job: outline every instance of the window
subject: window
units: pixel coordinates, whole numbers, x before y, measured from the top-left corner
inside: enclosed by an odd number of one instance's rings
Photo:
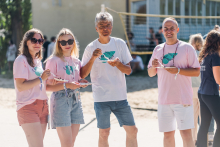
[[[197,4],[197,16],[202,16],[202,8],[203,2],[200,0],[199,0]],[[202,19],[197,19],[197,24],[202,24]]]
[[[131,3],[133,4],[133,11],[131,12],[136,13],[146,14],[147,10],[146,12],[146,1],[139,1]],[[146,24],[146,17],[135,16],[134,19],[134,24],[138,25],[139,24]]]
[[[168,15],[173,15],[173,0],[168,0]]]
[[[165,6],[166,8],[165,2],[167,1],[163,0],[160,0],[160,13],[161,15],[165,15]],[[160,22],[163,22],[164,18],[160,18]]]
[[[185,0],[185,15],[188,16],[190,15],[190,8],[189,10],[190,5],[190,1],[189,0]],[[187,17],[185,20],[186,25],[187,24],[189,24],[189,19]]]
[[[191,3],[191,16],[196,16],[196,8],[197,4],[196,6],[196,0],[192,0]],[[191,24],[195,24],[194,25],[196,24],[196,19],[191,19]]]
[[[175,7],[175,15],[180,15],[180,8],[181,10],[180,3],[181,1],[180,0],[176,0]],[[181,19],[180,18],[176,18],[177,22],[180,23],[181,21],[180,22]]]
[[[180,15],[180,0],[176,0],[175,13],[175,15]]]
[[[220,2],[218,3],[217,4],[217,9],[216,7],[217,11],[217,16],[220,16]],[[217,24],[220,25],[220,19],[217,19]]]
[[[215,12],[215,8],[216,2],[211,2],[211,16],[216,16]],[[215,19],[211,19],[212,26],[213,25],[215,25]]]
[[[210,2],[207,1],[206,4],[206,16],[210,16]],[[206,19],[206,25],[210,25],[210,19]]]

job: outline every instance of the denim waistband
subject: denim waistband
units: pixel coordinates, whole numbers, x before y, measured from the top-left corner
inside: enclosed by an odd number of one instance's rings
[[[67,89],[67,97],[72,98],[70,97],[75,96],[75,92],[79,90],[80,89],[71,90],[73,89]],[[62,92],[65,96],[66,94],[65,90],[59,90],[61,91],[53,92],[55,95],[58,94],[62,94]]]

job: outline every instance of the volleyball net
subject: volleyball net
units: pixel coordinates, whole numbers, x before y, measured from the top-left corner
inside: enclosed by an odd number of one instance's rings
[[[158,33],[160,27],[162,27],[162,23],[164,19],[168,17],[172,17],[176,19],[178,23],[180,30],[178,34],[178,39],[188,42],[189,38],[190,35],[200,33],[203,35],[207,34],[209,31],[213,29],[216,24],[220,24],[220,16],[194,16],[172,15],[167,15],[147,14],[133,13],[119,12],[107,7],[104,9],[110,13],[113,12],[118,14],[120,18],[123,28],[126,41],[131,53],[134,54],[141,55],[148,54],[152,54],[152,52],[155,46],[161,42]],[[164,43],[166,41],[161,33],[162,39]],[[154,32],[154,36],[153,34],[149,32],[153,30]]]

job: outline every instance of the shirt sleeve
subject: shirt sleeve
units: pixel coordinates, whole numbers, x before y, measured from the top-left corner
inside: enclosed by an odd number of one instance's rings
[[[49,69],[51,73],[52,73],[48,79],[53,79],[55,74],[56,76],[57,74],[57,62],[52,58],[50,59],[46,62],[46,68],[44,69]]]
[[[87,46],[83,54],[81,66],[82,67],[86,65],[88,63],[92,56],[92,52],[90,52],[90,48],[91,47]]]
[[[157,47],[155,47],[155,48],[150,59],[148,64],[148,68],[151,68],[152,66],[152,61],[153,61],[155,57],[155,53],[157,49]]]
[[[188,67],[191,68],[200,68],[200,66],[197,56],[195,49],[190,45],[189,47],[188,45]]]
[[[20,56],[20,57],[17,58],[14,63],[13,68],[13,74],[15,79],[18,78],[26,79],[27,81],[28,77],[28,64],[25,58]]]
[[[127,64],[131,61],[133,60],[133,59],[126,44],[122,39],[121,46],[121,50],[122,48],[121,55],[122,59],[120,59],[123,64]]]
[[[212,66],[220,66],[220,56],[216,53],[217,54],[213,54],[212,57]]]

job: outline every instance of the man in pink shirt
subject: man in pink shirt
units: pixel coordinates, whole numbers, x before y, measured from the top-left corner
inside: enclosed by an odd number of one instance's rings
[[[191,129],[194,128],[193,103],[193,99],[192,101],[193,94],[191,81],[191,77],[199,76],[200,72],[200,65],[197,59],[196,52],[190,44],[183,42],[177,39],[177,34],[179,30],[177,21],[173,18],[166,18],[163,22],[163,34],[166,40],[166,42],[155,47],[151,58],[148,67],[148,73],[151,78],[157,74],[158,78],[158,88],[159,92],[158,103],[158,113],[159,131],[164,133],[164,147],[175,147],[175,141],[174,136],[176,127],[176,123],[182,137],[184,147],[193,147],[195,146],[192,138]]]

